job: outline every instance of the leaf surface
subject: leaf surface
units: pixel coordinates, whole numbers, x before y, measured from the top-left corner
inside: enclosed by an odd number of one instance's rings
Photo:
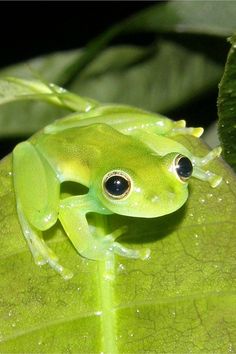
[[[121,242],[137,247],[147,246],[151,248],[151,258],[145,261],[115,257],[112,262],[99,262],[83,259],[78,255],[58,224],[51,230],[45,234],[45,239],[59,256],[62,263],[73,271],[75,275],[71,280],[65,281],[47,266],[39,267],[34,264],[21,232],[16,215],[11,170],[11,155],[0,163],[0,263],[1,280],[0,291],[0,351],[6,353],[19,353],[23,352],[40,353],[63,353],[67,352],[88,353],[138,353],[142,352],[157,353],[179,353],[190,352],[194,353],[231,352],[235,351],[236,309],[235,283],[236,229],[235,224],[236,202],[236,185],[235,174],[220,160],[211,163],[210,169],[223,176],[224,180],[218,188],[213,189],[206,183],[192,178],[190,188],[190,195],[186,205],[178,211],[168,216],[154,219],[144,219],[115,216],[108,217],[109,231],[124,223],[129,226],[128,236],[122,238]],[[201,156],[208,150],[198,139],[182,137],[177,139]]]
[[[219,134],[223,149],[224,157],[227,162],[236,170],[236,143],[235,145],[236,137],[236,119],[235,115],[236,111],[236,36],[231,37],[231,43],[232,45],[230,49],[223,76],[219,86],[218,106],[219,122]]]

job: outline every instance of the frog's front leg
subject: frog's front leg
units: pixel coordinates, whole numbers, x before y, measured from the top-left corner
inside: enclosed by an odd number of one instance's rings
[[[17,145],[13,152],[13,177],[18,216],[22,231],[37,265],[42,265],[47,263],[54,269],[67,279],[71,277],[72,273],[68,271],[58,263],[58,258],[50,248],[46,244],[42,237],[42,231],[49,229],[57,221],[57,217],[59,202],[59,182],[56,177],[54,172],[46,160],[42,157],[31,143],[27,141]]]
[[[222,147],[216,147],[206,155],[202,157],[197,157],[193,156],[192,158],[193,170],[193,176],[203,181],[208,181],[213,188],[218,186],[221,182],[222,181],[222,177],[217,175],[212,172],[208,170],[206,171],[201,168],[201,167],[206,165],[210,162],[217,157],[219,157],[222,151]]]
[[[96,212],[102,214],[111,214],[108,210],[102,207],[99,207],[93,199],[88,194],[86,195],[70,197],[62,200],[60,204],[59,217],[61,223],[65,231],[76,249],[80,255],[86,258],[94,260],[103,260],[112,253],[115,253],[128,258],[137,258],[144,259],[148,257],[150,253],[150,251],[146,249],[142,250],[136,250],[127,248],[115,241],[118,237],[125,233],[127,229],[126,227],[122,227],[107,235],[96,234],[96,229],[94,233],[90,231],[88,222],[86,216],[87,213],[92,212]]]

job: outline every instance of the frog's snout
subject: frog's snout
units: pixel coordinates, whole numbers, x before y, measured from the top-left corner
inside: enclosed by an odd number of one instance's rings
[[[170,202],[170,203],[176,199],[176,194],[173,192],[168,192],[170,191],[166,192],[164,196],[163,195],[153,194],[150,196],[149,200],[150,200],[152,204],[156,204],[164,202],[162,201],[165,200]]]

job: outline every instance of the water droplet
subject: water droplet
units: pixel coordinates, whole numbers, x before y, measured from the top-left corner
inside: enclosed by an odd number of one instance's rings
[[[218,202],[221,202],[222,200],[221,196],[220,198],[219,196],[217,199]]]
[[[204,222],[204,217],[201,217],[197,218],[197,223],[200,224]]]
[[[11,326],[14,327],[16,327],[16,323],[14,321]]]
[[[223,124],[221,124],[221,126],[223,129],[225,125]]]
[[[78,293],[80,290],[79,286],[77,289]]]
[[[125,270],[125,266],[124,265],[120,263],[118,267],[118,272],[121,272]]]
[[[227,183],[225,184],[229,184],[230,183],[229,180],[224,181]]]
[[[189,216],[192,217],[193,217],[193,213],[190,213]]]
[[[197,238],[200,236],[198,234],[194,234],[194,237]]]
[[[116,336],[116,339],[120,339],[124,337],[123,336],[122,334],[118,334],[120,335]]]
[[[207,195],[207,199],[208,197],[209,199],[214,195],[212,193],[208,193]]]
[[[199,198],[199,202],[203,204],[204,202],[205,204],[205,199],[203,198]]]
[[[140,310],[138,309],[135,310],[137,311],[135,312],[140,313]]]
[[[8,316],[11,317],[12,315],[12,310],[11,310],[8,312]]]

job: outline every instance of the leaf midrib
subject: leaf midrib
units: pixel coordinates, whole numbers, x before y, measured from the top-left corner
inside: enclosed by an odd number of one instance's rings
[[[123,310],[147,306],[151,306],[151,307],[162,304],[169,304],[179,302],[177,303],[185,302],[189,300],[192,301],[211,298],[220,298],[227,297],[236,296],[236,292],[231,292],[223,291],[221,292],[215,291],[211,292],[207,292],[203,294],[202,293],[198,293],[194,295],[167,297],[158,299],[158,302],[149,301],[143,302],[133,302],[129,304],[124,305],[120,305],[111,310],[115,313],[119,311],[119,310]],[[23,336],[40,330],[61,324],[67,323],[75,321],[79,319],[87,318],[102,315],[102,312],[98,311],[93,311],[93,312],[82,315],[81,314],[68,319],[63,318],[59,320],[47,322],[40,326],[32,327],[28,330],[15,331],[15,335],[10,336],[6,336],[4,340],[0,341],[5,344],[6,342]]]

